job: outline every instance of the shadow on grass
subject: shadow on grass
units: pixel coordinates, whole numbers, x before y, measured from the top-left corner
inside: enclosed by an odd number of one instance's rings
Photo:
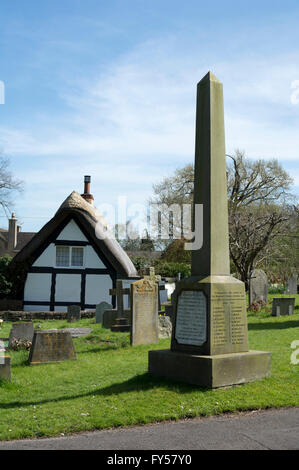
[[[293,328],[299,327],[299,321],[291,321],[285,320],[287,321],[280,321],[276,323],[273,320],[273,322],[253,323],[249,323],[248,326],[248,330],[271,330],[271,329],[275,330]],[[273,318],[275,317],[270,317]]]
[[[204,392],[209,390],[202,388],[179,382],[172,381],[165,379],[151,376],[147,373],[133,377],[125,382],[116,383],[98,390],[93,390],[89,392],[67,396],[64,396],[42,400],[26,401],[27,402],[17,401],[6,403],[0,403],[0,409],[6,409],[22,407],[26,407],[51,403],[56,403],[63,402],[80,398],[84,398],[92,396],[115,396],[123,393],[147,391],[152,389],[161,387],[165,389],[177,391],[179,393]]]

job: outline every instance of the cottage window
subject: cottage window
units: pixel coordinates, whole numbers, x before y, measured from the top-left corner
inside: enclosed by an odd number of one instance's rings
[[[83,247],[58,246],[56,246],[56,266],[61,267],[82,267],[83,265]]]
[[[83,248],[81,247],[72,247],[71,250],[71,265],[75,267],[82,266],[83,266]]]
[[[57,246],[56,249],[56,266],[67,267],[68,267],[70,263],[69,248],[70,247],[64,246]]]

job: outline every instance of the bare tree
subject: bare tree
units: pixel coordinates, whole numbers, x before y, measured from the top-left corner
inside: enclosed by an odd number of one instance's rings
[[[9,158],[0,155],[0,203],[7,217],[9,213],[13,204],[12,197],[17,193],[21,193],[23,190],[24,182],[14,177],[12,173],[9,169],[10,162]]]
[[[285,236],[289,230],[289,221],[294,215],[293,197],[289,190],[293,180],[276,160],[262,160],[252,161],[245,158],[244,152],[236,150],[234,156],[228,155],[231,163],[228,159],[227,172],[230,242],[230,256],[239,275],[247,287],[250,273],[253,268],[261,264],[273,254],[274,241]],[[185,167],[177,170],[173,176],[166,178],[159,183],[153,186],[154,197],[151,201],[169,204],[185,204],[193,201],[194,169],[192,165],[186,165]]]

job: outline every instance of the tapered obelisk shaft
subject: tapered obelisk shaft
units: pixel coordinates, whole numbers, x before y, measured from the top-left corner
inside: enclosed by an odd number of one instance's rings
[[[196,141],[195,146],[195,170],[194,193],[194,204],[203,204],[203,247],[192,252],[192,275],[203,277],[214,275],[230,275],[229,254],[228,221],[227,190],[224,119],[223,92],[222,84],[210,71],[197,85]]]

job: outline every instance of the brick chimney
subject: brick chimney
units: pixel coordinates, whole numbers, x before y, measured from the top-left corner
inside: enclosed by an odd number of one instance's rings
[[[93,205],[94,201],[94,198],[92,194],[90,194],[90,189],[91,177],[87,175],[85,176],[84,177],[84,193],[80,195],[90,204]]]
[[[14,213],[13,212],[10,219],[9,219],[8,238],[8,251],[10,251],[14,250],[17,244],[17,235],[18,231],[17,220]]]

